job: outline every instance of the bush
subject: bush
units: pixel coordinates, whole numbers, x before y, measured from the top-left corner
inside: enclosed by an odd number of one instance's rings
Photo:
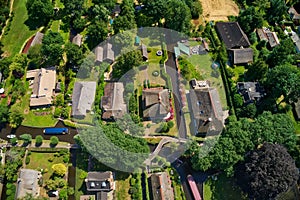
[[[50,145],[52,146],[56,146],[59,142],[59,141],[58,137],[54,136],[51,136],[50,141]]]
[[[136,182],[136,179],[135,178],[131,178],[130,181],[130,186],[134,186]]]
[[[15,138],[11,138],[10,141],[10,142],[12,145],[16,145],[18,141],[16,137]]]
[[[28,165],[30,162],[30,157],[27,156],[25,160],[26,165]]]
[[[66,163],[70,162],[69,161],[69,156],[67,155],[66,154],[63,158],[63,162]]]
[[[170,130],[173,126],[174,128],[174,122],[172,121],[168,121],[167,124],[167,125]]]
[[[6,191],[6,195],[9,196],[12,194],[12,190],[11,189],[7,189]]]
[[[49,157],[48,160],[49,162],[53,162],[54,158],[53,157]]]
[[[56,107],[54,112],[54,116],[55,118],[59,118],[62,112],[62,109],[57,107]]]
[[[29,134],[22,134],[21,136],[20,134],[20,139],[24,141],[24,143],[30,143],[32,140],[32,136]]]
[[[7,189],[11,189],[13,185],[12,183],[7,183],[6,186]]]
[[[43,137],[41,135],[37,135],[39,136],[36,136],[35,141],[36,139],[36,145],[40,146],[43,142]]]

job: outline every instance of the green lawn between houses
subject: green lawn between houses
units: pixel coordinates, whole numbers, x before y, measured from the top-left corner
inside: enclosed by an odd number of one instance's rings
[[[5,55],[8,56],[13,56],[18,53],[21,49],[26,40],[30,38],[37,31],[35,30],[29,30],[29,29],[25,24],[26,19],[27,20],[28,16],[26,6],[26,1],[24,0],[14,0],[13,7],[13,12],[14,14],[12,22],[11,21],[9,25],[10,29],[7,33],[3,35],[2,42],[4,46],[3,49],[5,51]]]
[[[235,200],[246,200],[246,199],[242,194],[241,190],[236,186],[232,178],[227,178],[225,175],[221,174],[223,175],[219,175],[217,180],[208,179],[204,184],[204,199],[207,200],[222,200],[226,199]]]

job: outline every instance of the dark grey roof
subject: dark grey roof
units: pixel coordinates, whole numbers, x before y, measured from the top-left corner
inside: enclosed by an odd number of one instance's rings
[[[104,172],[88,172],[88,175],[86,179],[85,178],[86,186],[88,191],[96,192],[105,191],[110,191],[112,190],[113,178],[112,172],[108,171]],[[98,197],[98,194],[97,195]]]
[[[244,102],[245,104],[250,103],[255,101],[258,102],[262,99],[261,98],[265,96],[265,92],[262,86],[257,82],[238,82],[237,85],[238,93],[243,96]]]
[[[95,62],[100,62],[98,63],[107,62],[111,64],[115,60],[114,53],[114,51],[112,49],[112,44],[107,42],[103,45],[99,46],[96,47],[95,51],[95,55],[96,59]]]
[[[123,97],[124,90],[124,86],[122,82],[115,82],[111,83],[107,83],[104,89],[104,95],[101,99],[101,106],[103,110],[102,118],[104,119],[119,118],[123,117],[123,116],[127,111],[127,107]]]
[[[248,38],[239,25],[238,22],[217,22],[216,25],[217,30],[223,42],[224,42],[227,49],[237,48],[244,47],[249,47],[250,45]]]
[[[297,120],[300,120],[300,99],[297,99],[299,100],[295,103],[294,104],[294,108]]]
[[[243,48],[239,49],[231,49],[231,50],[233,53],[233,63],[236,64],[240,64],[253,62],[253,49],[251,48]]]
[[[189,91],[189,95],[191,103],[191,107],[190,107],[192,115],[192,119],[194,123],[196,133],[203,134],[209,134],[211,135],[218,134],[222,131],[223,127],[223,114],[222,107],[218,93],[218,91],[214,88],[201,88],[197,89],[192,89]]]
[[[31,194],[35,197],[39,195],[39,187],[38,182],[41,175],[42,174],[38,171],[30,169],[21,169],[18,181],[17,182],[17,188],[16,195],[16,199],[20,199],[26,196],[27,192],[29,194]]]
[[[158,118],[164,118],[170,111],[169,93],[167,89],[159,88],[152,88],[148,89],[144,89],[142,93],[143,109],[143,114],[144,118],[153,118],[151,119]]]
[[[76,117],[77,116],[86,116],[86,113],[90,111],[91,111],[93,102],[94,102],[96,90],[96,82],[91,81],[89,82],[75,82],[72,97],[72,116]]]

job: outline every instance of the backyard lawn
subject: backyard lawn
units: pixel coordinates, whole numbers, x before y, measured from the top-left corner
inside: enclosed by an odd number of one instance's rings
[[[115,178],[120,179],[116,181],[116,188],[115,195],[115,199],[130,200],[131,198],[130,194],[128,193],[130,186],[130,180],[131,176],[125,177],[123,178],[121,173],[117,173],[117,177]]]
[[[29,28],[24,24],[28,17],[27,12],[26,5],[26,1],[22,0],[14,0],[13,6],[13,10],[14,16],[12,21],[10,25],[10,29],[7,33],[3,35],[2,42],[4,46],[3,49],[5,51],[5,55],[8,56],[12,56],[18,53],[21,49],[26,40],[30,38],[31,36],[35,34],[36,30],[29,30]]]
[[[210,82],[210,86],[213,87],[217,88],[219,94],[223,109],[225,109],[227,108],[227,104],[226,95],[220,71],[218,76],[216,76],[213,74],[214,70],[211,66],[212,64],[212,60],[209,54],[205,54],[207,55],[192,55],[186,59],[189,61],[189,62],[198,68],[204,80],[209,80]]]
[[[205,183],[204,186],[204,199],[207,200],[222,200],[226,199],[235,200],[244,200],[246,199],[242,194],[240,189],[236,186],[234,182],[231,178],[227,178],[226,176],[222,174],[223,175],[219,175],[217,180],[208,179]]]
[[[31,110],[28,112],[29,113],[24,115],[24,119],[22,123],[22,125],[26,126],[37,127],[51,127],[55,126],[55,125],[58,121],[58,119],[55,119],[52,114],[51,111],[45,111],[45,115],[43,115],[39,116],[34,113],[36,111]],[[42,111],[37,112],[38,113]],[[48,113],[49,112],[51,113]]]

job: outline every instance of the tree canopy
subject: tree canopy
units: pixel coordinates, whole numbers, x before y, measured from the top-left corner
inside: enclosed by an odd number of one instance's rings
[[[202,147],[196,146],[191,146],[194,148],[189,151],[189,157],[190,155],[193,168],[197,170],[204,170],[211,169],[224,170],[229,175],[233,174],[234,165],[240,161],[248,151],[252,150],[265,142],[277,143],[285,146],[290,151],[294,151],[296,147],[296,140],[295,129],[291,120],[287,114],[273,114],[269,112],[265,112],[261,115],[259,115],[252,123],[247,119],[242,119],[239,121],[230,121],[225,130],[224,130],[217,143],[209,152],[206,157],[199,157],[202,153]]]
[[[63,163],[60,163],[52,165],[52,170],[53,168],[54,174],[55,174],[61,177],[62,177],[66,174],[67,170],[67,168]]]
[[[36,26],[40,26],[45,25],[49,22],[50,18],[53,16],[54,12],[54,8],[52,2],[48,0],[27,0],[26,5],[26,6],[28,13],[29,18]],[[36,27],[31,27],[34,28],[38,28]]]
[[[286,102],[292,101],[293,102],[297,101],[297,100],[300,95],[300,73],[299,69],[295,66],[288,64],[284,64],[286,65],[281,65],[276,67],[272,69],[268,72],[267,77],[265,84],[269,89],[271,94],[274,99],[276,99],[283,95]]]
[[[238,184],[244,192],[246,192],[251,199],[273,199],[279,194],[288,190],[292,186],[296,184],[299,176],[299,172],[297,166],[296,168],[295,162],[284,147],[280,145],[276,144],[265,143],[260,147],[252,151],[246,155],[245,161],[240,164],[237,168],[235,174],[236,179]]]
[[[62,58],[63,51],[62,46],[64,43],[62,36],[58,32],[54,32],[50,30],[51,31],[47,32],[43,38],[42,43],[41,51],[47,65],[58,65],[60,61]]]

